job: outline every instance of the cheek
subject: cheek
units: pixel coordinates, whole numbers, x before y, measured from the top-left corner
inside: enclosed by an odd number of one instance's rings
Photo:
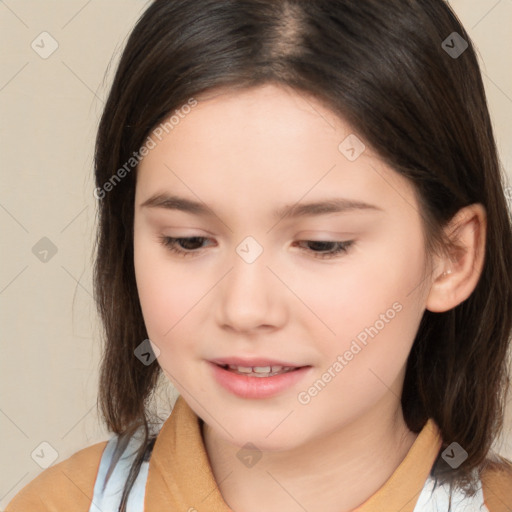
[[[321,321],[316,321],[315,336],[324,356],[323,365],[327,369],[336,362],[338,355],[345,356],[346,364],[338,374],[343,376],[343,387],[347,386],[355,393],[373,393],[379,385],[379,378],[388,385],[393,382],[405,363],[413,342],[424,310],[418,286],[423,277],[424,250],[421,234],[414,231],[409,232],[402,226],[403,231],[400,239],[387,238],[387,242],[383,240],[376,242],[371,250],[363,250],[352,255],[338,266],[333,266],[303,282],[300,292],[310,308]],[[311,326],[311,320],[303,320]]]
[[[423,277],[424,251],[420,234],[405,231],[406,235],[402,233],[400,239],[387,235],[362,245],[335,264],[331,264],[305,267],[300,270],[300,278],[287,276],[297,294],[307,305],[310,311],[304,318],[309,319],[316,315],[322,337],[329,339],[329,343],[336,342],[336,338],[347,340],[379,321],[380,315],[389,310],[391,317],[399,306],[408,311],[407,315],[413,314],[413,322],[417,321],[421,304],[418,298],[419,285]],[[405,315],[398,314],[391,322],[400,323]],[[286,276],[286,271],[284,267],[281,272]],[[413,307],[418,311],[414,316]]]
[[[160,345],[164,339],[170,338],[172,329],[186,313],[187,309],[188,297],[192,293],[183,273],[178,271],[176,265],[171,263],[164,247],[148,235],[144,234],[139,237],[136,233],[134,241],[134,267],[139,299],[146,327],[149,337]]]

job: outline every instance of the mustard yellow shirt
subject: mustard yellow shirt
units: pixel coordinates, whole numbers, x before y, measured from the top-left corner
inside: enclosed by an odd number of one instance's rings
[[[210,512],[233,512],[224,501],[213,475],[203,441],[198,417],[183,398],[179,396],[172,412],[160,430],[151,455],[145,493],[144,512],[159,512],[177,510],[185,512],[192,508]],[[65,460],[47,469],[26,485],[9,503],[5,512],[89,512],[100,461],[107,442],[103,441],[81,450]],[[412,512],[438,453],[442,442],[438,427],[433,420],[429,419],[414,442],[406,456],[387,481],[376,492],[357,508],[356,512]],[[483,472],[481,479],[485,504],[490,512],[512,512],[512,474],[494,469]]]

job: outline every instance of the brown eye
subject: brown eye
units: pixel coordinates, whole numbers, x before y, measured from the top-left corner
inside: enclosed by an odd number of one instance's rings
[[[354,241],[326,241],[307,240],[298,242],[298,244],[305,244],[310,247],[302,250],[312,253],[314,257],[324,259],[333,258],[341,254],[346,253]],[[160,240],[163,245],[172,252],[182,256],[190,256],[199,253],[205,240],[209,240],[205,237],[175,237],[161,236]]]
[[[331,258],[335,257],[341,253],[345,253],[348,252],[348,248],[352,245],[354,241],[323,241],[308,240],[304,241],[300,241],[299,243],[304,243],[313,248],[307,252],[312,252],[314,257],[321,258]],[[329,248],[334,246],[334,248],[329,250]]]
[[[183,256],[187,256],[192,255],[199,252],[198,249],[200,249],[203,241],[208,239],[204,237],[173,237],[161,236],[160,239],[161,243],[172,252]]]

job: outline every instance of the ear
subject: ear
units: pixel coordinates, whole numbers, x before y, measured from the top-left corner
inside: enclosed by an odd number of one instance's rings
[[[485,208],[478,203],[467,206],[458,211],[445,230],[448,237],[460,246],[454,254],[453,252],[438,260],[435,266],[435,273],[426,302],[426,309],[432,312],[445,312],[455,307],[468,298],[476,287],[482,271],[484,262],[487,219]]]

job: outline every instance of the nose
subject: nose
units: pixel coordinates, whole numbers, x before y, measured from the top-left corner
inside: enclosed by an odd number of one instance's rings
[[[247,332],[265,327],[266,329],[279,327],[285,321],[284,285],[276,276],[275,271],[269,267],[267,259],[261,255],[250,263],[237,255],[233,261],[233,265],[218,287],[216,301],[216,309],[218,325],[238,332]]]

